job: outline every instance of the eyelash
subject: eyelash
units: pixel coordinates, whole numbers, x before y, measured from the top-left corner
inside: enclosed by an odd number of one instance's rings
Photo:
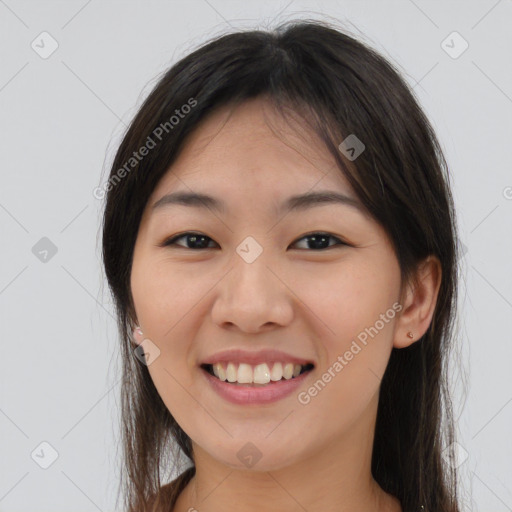
[[[189,247],[184,247],[177,244],[176,241],[180,239],[191,235],[194,236],[203,237],[209,240],[213,241],[211,238],[201,233],[191,232],[186,232],[181,234],[174,236],[164,241],[160,246],[161,247],[177,246],[178,247],[194,251],[209,249],[211,249],[211,247],[196,249]],[[339,243],[333,245],[329,245],[327,248],[319,249],[299,249],[302,250],[310,250],[315,252],[319,252],[324,251],[328,249],[337,245],[343,245],[347,246],[349,245],[339,238],[329,233],[323,232],[313,232],[306,234],[296,240],[294,244],[301,240],[314,237],[315,235],[319,235],[323,237],[330,238],[338,241]]]

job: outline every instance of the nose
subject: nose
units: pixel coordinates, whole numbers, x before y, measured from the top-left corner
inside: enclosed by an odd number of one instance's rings
[[[233,267],[223,279],[218,283],[218,292],[211,310],[212,321],[221,327],[236,328],[246,333],[256,333],[289,325],[293,318],[293,299],[294,295],[286,285],[286,281],[280,274],[279,269],[264,257],[264,253],[250,264],[237,255],[233,259]]]

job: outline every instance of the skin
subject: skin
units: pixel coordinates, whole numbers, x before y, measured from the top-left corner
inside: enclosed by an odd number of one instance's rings
[[[328,204],[278,217],[277,206],[291,195],[320,190],[332,190],[357,197],[321,143],[300,121],[285,123],[263,99],[254,99],[233,110],[224,108],[212,114],[192,135],[176,162],[156,187],[144,211],[135,247],[131,280],[137,322],[143,333],[136,342],[149,339],[161,352],[148,367],[152,380],[168,409],[192,441],[197,474],[178,498],[174,511],[225,512],[236,502],[238,511],[370,511],[401,512],[399,500],[384,492],[371,476],[371,456],[380,382],[393,347],[404,348],[422,337],[431,322],[441,278],[440,261],[430,256],[418,270],[418,284],[401,283],[398,261],[385,231],[370,216],[346,205]],[[306,406],[298,402],[296,393],[270,405],[234,405],[224,400],[207,385],[198,366],[206,357],[228,348],[262,349],[275,348],[314,361],[315,367],[299,391],[305,391],[327,371],[364,329],[374,325],[397,302],[403,308],[366,344]],[[224,213],[173,204],[151,212],[151,205],[166,194],[177,190],[208,193],[227,202]],[[248,264],[235,250],[248,235],[254,238],[264,250],[254,262]],[[173,246],[159,247],[165,240],[189,230],[209,236],[199,250],[185,236]],[[263,457],[250,469],[236,455],[248,441],[255,445]],[[327,232],[350,245],[339,245],[331,237],[319,250],[304,237],[312,232]]]

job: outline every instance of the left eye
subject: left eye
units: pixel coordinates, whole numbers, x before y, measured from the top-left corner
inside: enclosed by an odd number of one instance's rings
[[[311,233],[306,235],[299,239],[294,243],[297,243],[301,240],[310,240],[309,244],[306,242],[310,247],[305,248],[318,249],[324,249],[330,247],[334,245],[348,245],[338,238],[334,236],[327,233]],[[329,239],[339,242],[334,244],[329,244],[328,241]],[[327,246],[324,245],[327,243]]]
[[[187,240],[184,248],[191,249],[200,249],[213,248],[208,246],[208,240],[215,243],[211,238],[200,233],[196,233],[188,232],[171,238],[165,241],[161,246],[170,246],[174,245],[182,247],[184,245],[176,243],[178,240],[185,239]],[[298,239],[295,244],[302,240],[308,240],[306,249],[311,249],[322,250],[332,246],[333,245],[349,245],[338,238],[328,233],[316,232],[305,235]],[[337,241],[339,243],[331,244],[328,243],[329,239]]]

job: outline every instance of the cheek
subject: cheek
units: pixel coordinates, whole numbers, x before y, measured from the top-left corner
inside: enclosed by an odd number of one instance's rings
[[[159,394],[169,411],[180,424],[190,424],[190,418],[201,414],[201,410],[187,391],[193,386],[192,367],[195,363],[190,358],[190,341],[194,336],[194,330],[198,328],[194,313],[200,305],[200,300],[208,289],[198,285],[202,280],[175,269],[171,272],[169,262],[152,260],[134,259],[131,278],[132,291],[136,313],[144,332],[144,337],[149,339],[158,347],[159,355],[148,367],[151,378]]]
[[[179,397],[178,383],[185,385],[186,374],[184,361],[188,352],[185,343],[178,341],[185,338],[176,336],[180,326],[179,320],[184,318],[187,310],[187,305],[181,293],[176,292],[183,286],[178,273],[162,273],[162,265],[141,256],[137,258],[137,252],[132,265],[131,282],[131,287],[137,319],[143,330],[144,338],[150,340],[152,349],[158,354],[147,368],[160,395],[169,407],[167,396]]]
[[[391,261],[388,266],[379,267],[367,262],[346,263],[336,268],[324,269],[314,274],[303,273],[301,278],[294,281],[299,296],[306,306],[303,311],[311,311],[311,325],[317,326],[315,334],[317,350],[320,355],[320,366],[317,377],[322,381],[307,394],[318,407],[318,414],[323,414],[334,402],[353,412],[368,402],[377,390],[391,353],[395,312],[393,306],[397,292],[396,271]]]
[[[138,319],[144,328],[145,334],[151,335],[155,340],[164,340],[172,336],[181,321],[194,307],[207,292],[209,280],[207,275],[202,279],[189,266],[183,268],[161,258],[143,259],[142,257],[138,260],[134,259],[131,278],[132,293]]]
[[[327,348],[343,348],[345,342],[356,336],[366,328],[373,326],[380,316],[392,307],[398,293],[396,270],[392,265],[373,265],[371,260],[363,261],[354,259],[353,261],[346,261],[302,269],[289,276],[288,282],[293,283],[290,287],[300,300],[298,306],[304,314],[310,316],[311,324],[321,328],[315,333],[323,339],[322,344]],[[387,330],[387,324],[383,330]]]
[[[189,389],[197,375],[197,363],[193,350],[193,340],[198,338],[197,332],[203,326],[208,304],[208,293],[219,279],[211,272],[200,271],[192,262],[182,265],[171,262],[165,256],[148,259],[134,259],[131,278],[132,290],[137,317],[143,328],[144,336],[152,341],[160,351],[160,355],[148,368],[157,389],[171,411],[179,411],[181,406],[190,409],[190,397],[185,390]]]

